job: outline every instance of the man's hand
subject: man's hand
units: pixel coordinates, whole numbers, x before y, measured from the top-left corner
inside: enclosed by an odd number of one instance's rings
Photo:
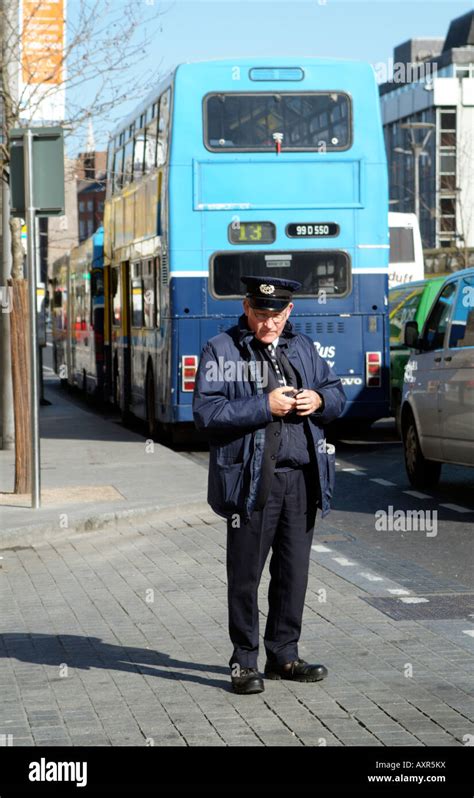
[[[315,391],[309,389],[305,389],[298,393],[295,399],[296,405],[296,411],[297,415],[302,416],[310,415],[319,409],[323,403],[321,396]]]
[[[296,408],[296,400],[292,397],[284,394],[289,391],[290,393],[291,389],[288,385],[280,388],[275,389],[269,393],[269,398],[270,408],[272,415],[284,417],[285,416]]]

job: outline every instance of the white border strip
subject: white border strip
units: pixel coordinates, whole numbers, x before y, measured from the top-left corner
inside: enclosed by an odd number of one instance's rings
[[[206,271],[189,270],[187,271],[170,271],[170,278],[185,277],[208,277],[210,272]]]
[[[352,269],[352,273],[359,274],[388,274],[389,269],[388,266],[386,267],[366,268],[362,268],[356,267]]]
[[[170,278],[189,277],[209,277],[209,271],[191,270],[184,270],[182,271],[174,271],[170,272]],[[352,274],[388,274],[388,267],[378,267],[373,269],[367,268],[352,268]]]

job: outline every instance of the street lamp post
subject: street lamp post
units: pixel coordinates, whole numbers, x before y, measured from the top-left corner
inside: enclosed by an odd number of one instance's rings
[[[404,123],[400,125],[400,129],[406,129],[410,131],[410,140],[409,144],[411,149],[408,150],[401,147],[395,147],[393,152],[401,153],[408,155],[412,155],[414,159],[414,187],[415,209],[415,214],[420,226],[420,192],[419,169],[419,160],[421,155],[425,154],[424,149],[436,124],[421,122],[414,122],[412,123]],[[415,131],[418,129],[428,129],[421,143],[417,142]]]

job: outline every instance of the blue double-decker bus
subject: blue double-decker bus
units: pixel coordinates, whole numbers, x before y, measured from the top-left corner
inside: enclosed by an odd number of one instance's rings
[[[102,400],[104,396],[107,372],[104,357],[104,318],[105,310],[103,256],[103,228],[99,227],[93,235],[54,262],[52,280],[53,308],[52,313],[53,361],[55,370],[62,381]]]
[[[242,311],[242,274],[270,275],[295,279],[302,283],[290,320],[296,329],[310,336],[319,353],[334,367],[344,384],[348,399],[345,417],[369,422],[389,414],[389,343],[387,307],[389,250],[387,169],[375,75],[370,64],[317,58],[249,59],[185,63],[177,67],[114,133],[108,151],[108,188],[104,229],[106,311],[105,330],[106,361],[109,365],[109,394],[124,412],[146,419],[151,434],[158,424],[170,427],[192,421],[191,401],[199,353],[207,339],[233,325]]]

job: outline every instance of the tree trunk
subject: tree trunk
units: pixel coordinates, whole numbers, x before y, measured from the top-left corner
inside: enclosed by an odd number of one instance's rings
[[[13,394],[15,426],[15,474],[14,493],[31,493],[30,398],[30,359],[28,334],[29,324],[29,309],[27,283],[24,279],[13,279],[11,283],[13,290],[13,305],[10,318],[11,324],[12,362]]]

